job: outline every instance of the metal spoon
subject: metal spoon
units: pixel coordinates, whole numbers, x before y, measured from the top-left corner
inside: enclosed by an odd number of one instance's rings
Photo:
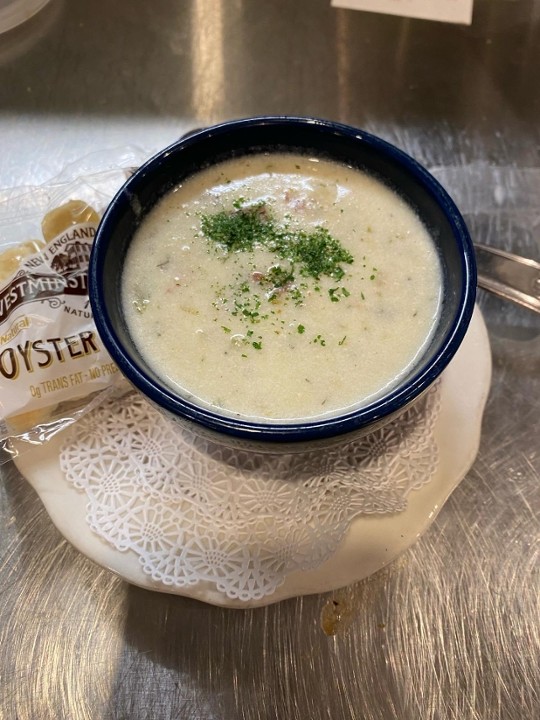
[[[480,244],[475,244],[478,275],[478,286],[501,297],[505,298],[534,311],[540,314],[540,263],[533,260]]]

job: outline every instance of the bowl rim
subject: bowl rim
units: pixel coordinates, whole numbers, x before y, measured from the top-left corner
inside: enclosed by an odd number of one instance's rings
[[[107,350],[125,377],[150,400],[168,412],[222,435],[265,443],[295,443],[328,438],[354,432],[399,412],[431,386],[451,360],[461,343],[471,319],[476,297],[476,268],[473,245],[466,224],[452,198],[434,177],[415,159],[386,140],[358,128],[333,121],[312,117],[277,115],[263,115],[228,121],[190,132],[155,154],[135,171],[117,192],[104,213],[94,239],[88,271],[90,301],[97,330]],[[100,279],[104,272],[110,224],[114,226],[129,197],[136,196],[137,187],[157,170],[170,154],[179,153],[212,136],[221,135],[249,126],[281,125],[285,128],[315,126],[320,130],[359,141],[406,171],[434,199],[446,218],[460,251],[463,279],[458,305],[459,309],[432,360],[425,366],[421,366],[403,385],[399,385],[366,405],[345,412],[303,421],[282,421],[261,422],[231,413],[224,414],[181,397],[165,384],[159,384],[124,351],[122,342],[114,330]]]

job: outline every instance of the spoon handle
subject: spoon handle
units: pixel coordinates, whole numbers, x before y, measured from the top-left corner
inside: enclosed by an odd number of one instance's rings
[[[479,287],[540,313],[540,263],[498,249],[475,243]]]

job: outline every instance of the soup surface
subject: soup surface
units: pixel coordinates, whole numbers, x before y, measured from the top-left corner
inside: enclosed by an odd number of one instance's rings
[[[261,154],[228,161],[192,176],[164,197],[139,226],[126,257],[122,280],[123,308],[132,338],[150,367],[178,394],[197,403],[249,418],[281,421],[317,418],[365,405],[390,389],[418,358],[429,339],[439,312],[441,288],[440,262],[428,232],[410,207],[381,182],[358,170],[318,158],[288,154]]]

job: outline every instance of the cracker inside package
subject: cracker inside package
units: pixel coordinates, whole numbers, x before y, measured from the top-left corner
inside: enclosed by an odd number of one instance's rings
[[[98,211],[84,200],[71,199],[43,215],[38,237],[26,240],[0,251],[0,443],[8,452],[13,438],[34,443],[44,442],[59,429],[70,423],[96,400],[104,391],[113,387],[119,371],[105,350],[95,328],[89,303],[87,284],[87,271],[92,243],[100,218]]]

